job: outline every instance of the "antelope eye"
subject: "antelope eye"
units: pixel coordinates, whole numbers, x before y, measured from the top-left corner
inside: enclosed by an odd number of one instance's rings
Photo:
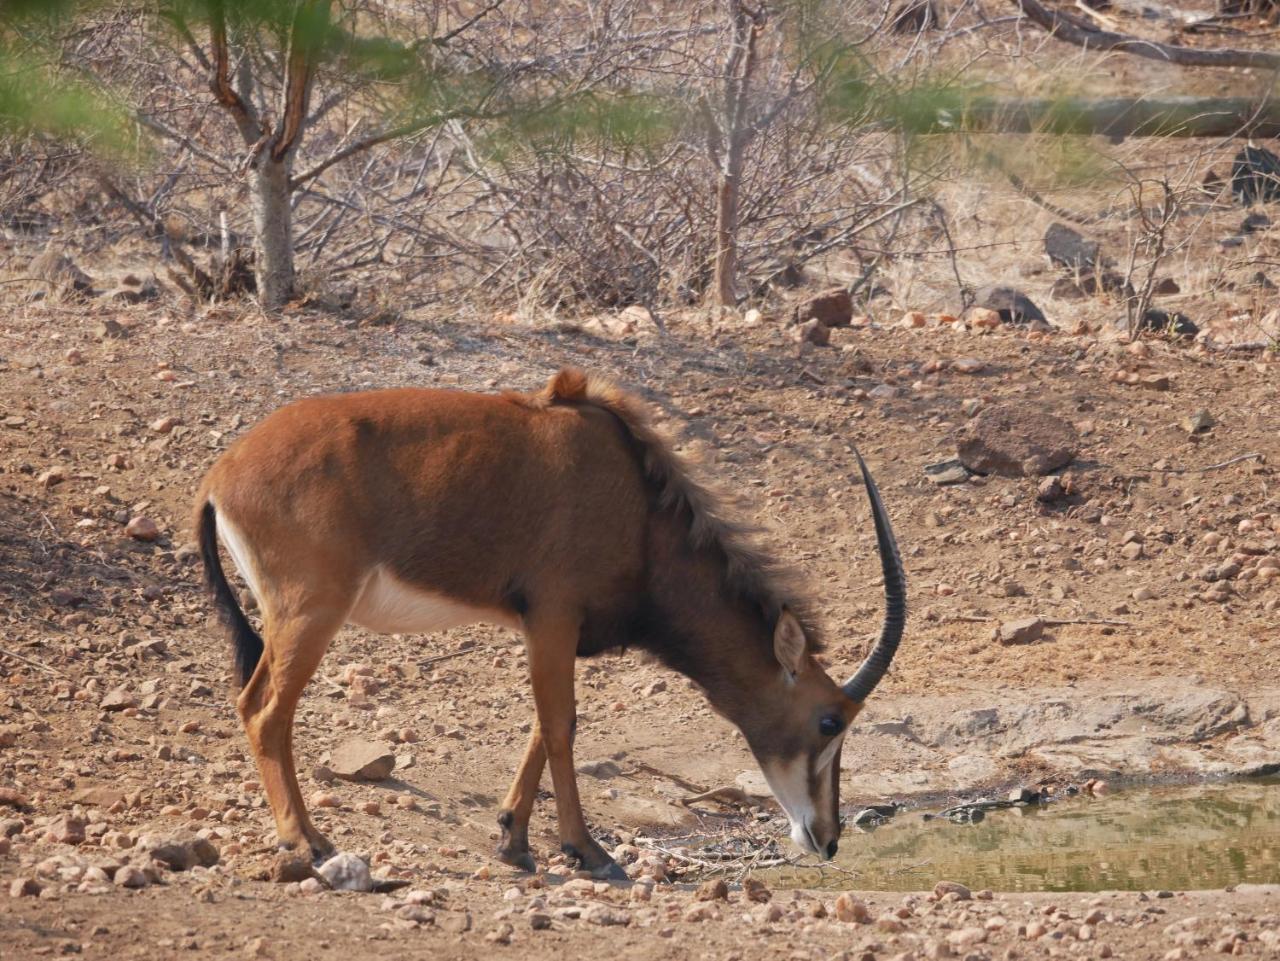
[[[838,716],[834,715],[826,715],[821,718],[819,722],[819,728],[820,732],[823,736],[832,737],[839,733],[843,725],[842,719]]]

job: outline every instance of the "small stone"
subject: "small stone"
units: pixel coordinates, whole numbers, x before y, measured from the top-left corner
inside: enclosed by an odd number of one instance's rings
[[[1216,423],[1212,415],[1205,409],[1199,409],[1181,421],[1182,428],[1189,434],[1198,434],[1210,430]]]
[[[1049,476],[1043,478],[1037,485],[1037,500],[1042,503],[1052,503],[1063,497],[1065,492],[1059,476]]]
[[[395,756],[392,750],[386,745],[361,738],[355,738],[344,742],[332,751],[329,767],[338,778],[354,781],[382,781],[389,777],[395,768]]]
[[[1122,547],[1120,553],[1127,560],[1133,561],[1142,557],[1144,552],[1143,544],[1137,542],[1131,542]]]
[[[976,307],[969,310],[968,317],[971,326],[982,329],[993,329],[1000,326],[1002,322],[1001,314],[995,310],[983,307]]]
[[[795,338],[802,343],[809,343],[820,347],[830,345],[830,328],[817,319],[804,322],[796,330]]]
[[[337,808],[341,806],[341,800],[337,795],[327,792],[314,792],[309,799],[309,803],[311,807],[320,808]]]
[[[178,426],[182,423],[181,418],[174,416],[166,416],[151,423],[150,427],[154,431],[161,434],[169,434]]]
[[[728,887],[724,879],[713,879],[702,884],[695,893],[694,899],[698,901],[723,901],[728,899]]]
[[[748,901],[759,903],[768,903],[772,897],[772,893],[765,883],[755,878],[747,877],[742,883],[743,891]]]
[[[1047,927],[1042,923],[1038,921],[1032,921],[1025,926],[1025,937],[1030,940],[1035,940],[1044,936],[1047,932]]]
[[[115,712],[138,707],[140,702],[124,688],[116,688],[106,694],[99,703],[99,708],[104,711]]]
[[[67,478],[67,473],[64,467],[59,466],[55,466],[38,475],[37,482],[41,487],[47,488],[51,488],[65,482]]]
[[[327,889],[325,883],[318,878],[314,877],[308,877],[299,882],[299,889],[302,894],[312,896],[320,894]]]
[[[9,889],[10,896],[14,898],[25,897],[35,897],[39,896],[44,887],[34,878],[20,878],[13,879],[10,884]]]
[[[945,486],[967,482],[971,473],[959,459],[950,460],[924,466],[924,472],[927,479],[939,486]]]
[[[865,902],[849,892],[844,892],[835,899],[834,909],[837,920],[847,923],[870,924],[873,918]]]
[[[951,366],[956,372],[968,375],[975,375],[983,372],[986,368],[986,364],[982,360],[975,358],[968,357],[964,358],[959,358],[951,362]]]
[[[71,845],[78,845],[84,842],[86,838],[86,824],[82,819],[71,816],[63,816],[56,821],[51,830],[53,840],[59,843]]]
[[[1136,601],[1148,601],[1154,599],[1157,595],[1150,587],[1141,587],[1134,590],[1131,596]]]
[[[533,912],[528,917],[530,927],[534,930],[546,930],[552,928],[552,918],[547,914],[540,912]]]
[[[969,901],[972,897],[970,889],[965,885],[961,883],[947,880],[940,880],[934,885],[933,894],[936,899],[940,899],[947,894],[955,894],[957,900]]]
[[[158,526],[152,519],[142,516],[135,516],[128,521],[125,531],[128,536],[136,540],[147,542],[155,541],[160,535],[160,530]]]
[[[851,323],[853,314],[853,304],[851,294],[845,288],[834,288],[817,294],[798,304],[793,312],[793,322],[800,324],[811,320],[815,320],[827,327],[836,327],[847,326]]]
[[[291,852],[282,852],[275,858],[270,871],[271,880],[277,883],[297,883],[317,875],[308,856]]]
[[[162,837],[150,835],[143,835],[136,844],[137,849],[149,855],[152,859],[163,863],[173,871],[187,871],[196,866],[210,867],[218,863],[220,856],[218,850],[208,839],[196,836],[178,836]]]
[[[1158,390],[1162,391],[1170,389],[1171,384],[1170,379],[1167,375],[1155,374],[1142,377],[1140,382],[1142,386],[1148,389]]]
[[[651,697],[666,691],[668,686],[666,681],[662,679],[656,679],[644,687],[641,692],[644,697]]]
[[[1002,644],[1020,644],[1031,643],[1042,638],[1045,626],[1043,620],[1035,616],[1002,623],[997,630],[996,639]]]
[[[485,934],[485,940],[491,943],[505,945],[510,943],[514,930],[513,926],[510,923],[502,922],[493,930]]]
[[[140,889],[148,886],[149,880],[144,870],[132,865],[126,865],[117,869],[112,882],[117,886],[132,889]]]
[[[368,865],[359,857],[351,853],[343,852],[332,857],[317,869],[317,873],[327,882],[332,889],[342,891],[368,892],[372,890],[373,884]]]
[[[951,932],[947,937],[948,943],[953,947],[963,949],[987,941],[988,932],[984,928],[976,927],[967,927]]]

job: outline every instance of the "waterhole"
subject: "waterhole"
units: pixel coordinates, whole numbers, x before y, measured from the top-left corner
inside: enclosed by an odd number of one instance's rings
[[[1212,889],[1240,883],[1280,883],[1280,777],[1247,781],[1121,790],[1102,797],[1070,797],[1049,803],[985,811],[978,822],[958,823],[942,818],[925,819],[921,810],[903,810],[873,829],[846,828],[833,870],[799,864],[771,869],[771,880],[776,886],[908,890],[928,889],[939,879],[959,880],[975,890],[1020,891],[1175,890]]]

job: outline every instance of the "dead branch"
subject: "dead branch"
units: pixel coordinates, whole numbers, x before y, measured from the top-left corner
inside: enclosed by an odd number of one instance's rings
[[[1226,48],[1201,49],[1163,43],[1101,29],[1072,15],[1048,9],[1037,0],[1011,0],[1025,15],[1055,38],[1090,50],[1101,51],[1114,50],[1157,61],[1195,67],[1242,67],[1280,70],[1280,54],[1267,52]]]

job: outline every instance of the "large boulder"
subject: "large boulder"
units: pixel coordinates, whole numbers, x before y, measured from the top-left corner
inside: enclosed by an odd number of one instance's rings
[[[962,428],[959,435],[958,455],[965,467],[977,473],[1016,477],[1021,476],[1041,476],[1060,470],[1072,461],[1078,446],[1078,435],[1073,426],[1056,416],[1020,405],[995,405],[982,411]]]
[[[1038,322],[1047,324],[1047,319],[1041,310],[1022,292],[1012,288],[1001,286],[988,286],[982,288],[976,293],[974,306],[997,311],[1004,323],[1020,325]]]

